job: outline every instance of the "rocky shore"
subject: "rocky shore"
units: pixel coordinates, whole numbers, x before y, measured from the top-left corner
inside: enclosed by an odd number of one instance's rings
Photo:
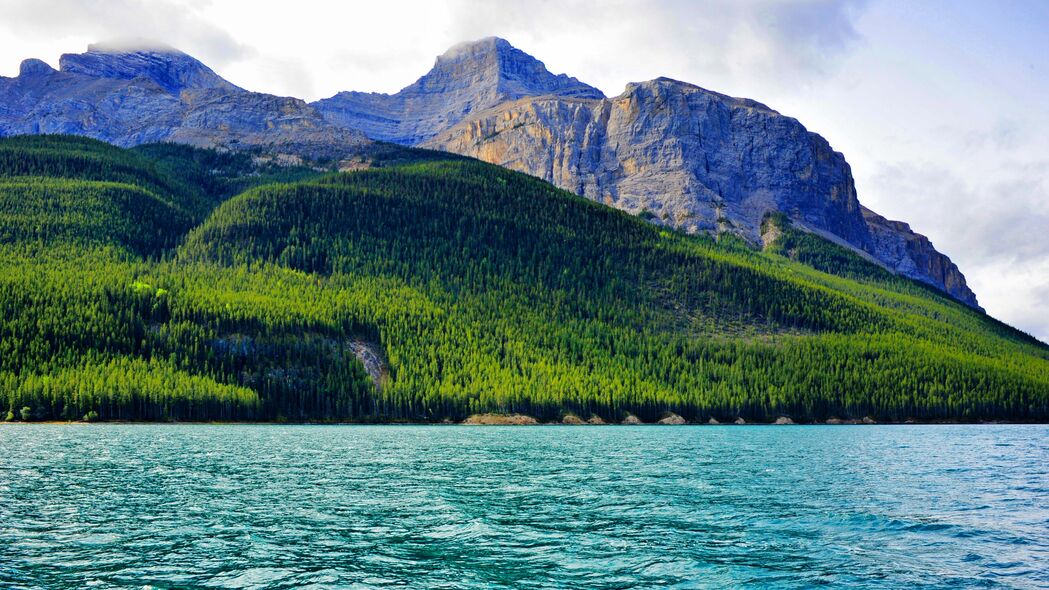
[[[623,425],[686,425],[691,424],[714,425],[871,425],[880,423],[869,416],[858,419],[854,418],[844,419],[832,417],[824,421],[796,421],[788,416],[781,416],[762,422],[748,421],[741,417],[727,421],[721,421],[713,417],[703,421],[690,422],[678,414],[666,412],[657,421],[645,422],[633,413],[626,413],[620,421],[609,421],[600,416],[593,414],[585,420],[575,413],[566,412],[560,420],[543,422],[531,416],[514,413],[510,414],[488,413],[471,415],[460,423],[466,425],[571,425],[575,426],[616,424]],[[918,424],[922,423],[959,424],[952,421],[924,422],[909,419],[902,422],[891,422],[886,424]]]

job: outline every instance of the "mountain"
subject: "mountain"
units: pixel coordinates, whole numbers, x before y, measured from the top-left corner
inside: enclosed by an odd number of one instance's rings
[[[802,124],[752,100],[733,98],[668,78],[629,84],[622,95],[612,98],[572,78],[553,75],[539,62],[501,39],[490,38],[454,47],[438,59],[432,71],[394,96],[344,92],[313,104],[331,120],[361,130],[372,138],[463,154],[540,177],[564,189],[687,232],[734,233],[754,244],[760,243],[759,227],[767,212],[787,213],[799,226],[849,246],[896,272],[940,288],[963,302],[978,308],[977,300],[957,266],[906,225],[869,214],[858,201],[849,165],[821,136],[808,132]]]
[[[177,95],[184,90],[195,89],[215,89],[230,92],[244,91],[223,79],[199,61],[173,48],[164,46],[143,47],[114,43],[101,43],[90,45],[85,54],[66,54],[60,57],[60,67],[63,72],[79,74],[94,78],[132,80],[139,78],[149,79],[169,93]]]
[[[550,73],[542,63],[497,37],[455,46],[439,57],[431,71],[395,95],[345,92],[314,103],[240,90],[191,57],[171,48],[96,44],[83,54],[63,56],[57,71],[39,60],[26,60],[17,78],[0,78],[0,135],[59,133],[85,135],[126,147],[161,140],[198,146],[267,149],[329,159],[360,156],[374,140],[463,154],[539,177],[571,192],[643,217],[656,224],[692,233],[739,236],[756,248],[762,244],[762,221],[773,212],[788,215],[795,227],[843,245],[895,273],[926,283],[979,310],[977,299],[956,264],[905,223],[889,220],[861,206],[846,158],[796,120],[752,100],[733,98],[667,77],[629,85],[621,95],[611,98],[572,77]]]
[[[414,145],[427,140],[473,113],[526,96],[553,95],[567,97],[604,98],[600,91],[568,76],[551,74],[542,63],[499,38],[491,37],[476,42],[457,45],[438,57],[432,70],[414,83],[394,95],[356,92],[344,92],[312,104],[331,121],[347,127],[361,130],[372,139]]]
[[[48,247],[71,244],[83,246],[110,246],[143,255],[154,254],[177,245],[180,237],[194,225],[191,210],[196,208],[199,195],[187,190],[176,181],[157,173],[151,162],[108,144],[82,139],[57,142],[39,137],[17,137],[0,142],[0,243],[40,242]]]
[[[479,412],[524,413],[543,421],[657,419],[772,422],[785,415],[796,421],[856,420],[1049,420],[1049,347],[921,283],[895,275],[850,250],[795,226],[786,214],[771,214],[761,224],[766,250],[755,250],[736,238],[680,234],[559,189],[535,177],[467,158],[412,149],[387,152],[371,169],[334,174],[315,163],[285,169],[252,155],[163,144],[123,149],[85,138],[48,136],[0,139],[0,401],[0,414],[46,419],[342,421],[457,421]]]
[[[977,300],[956,265],[903,223],[888,221],[860,206],[848,162],[821,137],[806,130],[798,121],[751,100],[733,98],[670,79],[662,78],[628,86],[622,95],[609,99],[569,99],[545,96],[523,98],[494,107],[466,119],[421,145],[474,157],[537,176],[576,193],[687,232],[733,233],[759,244],[761,220],[770,212],[784,212],[800,227],[848,245],[900,274],[926,282],[977,308]]]
[[[160,47],[130,47],[118,45],[91,45],[86,53],[62,55],[58,71],[38,59],[25,60],[16,78],[0,78],[0,136],[22,134],[77,134],[124,146],[168,140],[198,146],[251,147],[268,146],[309,153],[353,152],[368,141],[360,132],[333,125],[302,100],[245,91],[221,78],[199,61],[175,49]]]

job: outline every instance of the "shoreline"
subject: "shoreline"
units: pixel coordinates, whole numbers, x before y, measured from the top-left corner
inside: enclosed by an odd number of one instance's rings
[[[599,424],[591,423],[540,422],[518,423],[483,423],[464,421],[457,422],[443,421],[343,421],[332,422],[312,421],[297,422],[287,421],[174,421],[100,420],[92,422],[77,420],[69,421],[43,420],[26,422],[20,421],[0,422],[0,427],[9,426],[57,425],[70,426],[115,425],[203,425],[226,426],[240,425],[247,426],[457,426],[480,427],[596,427],[611,426],[632,427],[636,426],[653,427],[675,426],[704,427],[823,426],[829,427],[850,426],[944,426],[1049,425],[1049,422],[1025,421],[953,421],[949,420],[927,421],[896,421],[874,422],[853,421],[841,422],[794,422],[787,424],[771,422],[749,422],[742,424],[729,422],[714,424],[707,422],[685,422],[672,424],[655,422],[641,422],[625,424],[613,422]]]

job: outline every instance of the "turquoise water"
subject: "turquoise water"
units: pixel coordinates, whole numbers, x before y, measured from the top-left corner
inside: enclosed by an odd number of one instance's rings
[[[1049,588],[1049,426],[687,427],[600,427],[32,425],[0,427],[0,588],[154,587],[273,588],[315,587],[518,588],[748,587],[753,588]]]

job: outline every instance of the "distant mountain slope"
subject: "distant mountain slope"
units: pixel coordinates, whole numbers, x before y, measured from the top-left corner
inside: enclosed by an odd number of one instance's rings
[[[198,146],[223,146],[236,147],[269,146],[314,153],[352,151],[368,140],[359,132],[332,125],[318,112],[301,100],[245,91],[226,81],[191,56],[170,48],[124,48],[93,44],[85,54],[63,54],[58,71],[38,59],[25,60],[17,78],[0,78],[0,135],[55,133],[83,135],[124,146],[161,141],[173,141]]]
[[[245,153],[201,150],[177,144],[149,144],[129,151],[89,138],[44,135],[0,138],[0,244],[36,245],[49,248],[65,245],[117,247],[143,256],[156,255],[177,245],[188,230],[206,217],[220,202],[238,192],[259,184],[304,179],[322,174],[311,167],[266,164]]]
[[[192,187],[158,173],[151,162],[127,151],[94,140],[35,136],[0,139],[0,243],[53,248],[68,245],[83,247],[113,247],[144,255],[150,255],[175,246],[194,223],[194,212],[203,211],[202,195]]]

